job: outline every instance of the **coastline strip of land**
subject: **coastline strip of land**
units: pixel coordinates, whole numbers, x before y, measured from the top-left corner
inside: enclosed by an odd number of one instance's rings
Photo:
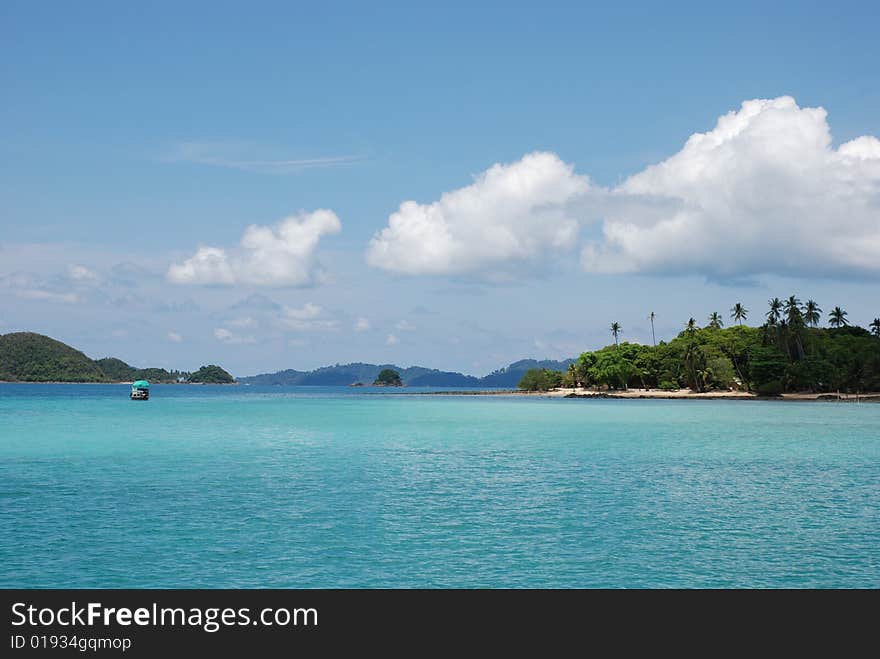
[[[524,396],[552,398],[611,399],[710,400],[761,400],[839,402],[880,402],[880,392],[868,392],[856,394],[846,393],[814,393],[810,392],[786,393],[776,396],[761,396],[754,393],[742,391],[720,391],[698,392],[686,389],[679,390],[639,389],[600,391],[582,388],[560,388],[547,391],[494,390],[415,392],[411,395],[488,396]]]

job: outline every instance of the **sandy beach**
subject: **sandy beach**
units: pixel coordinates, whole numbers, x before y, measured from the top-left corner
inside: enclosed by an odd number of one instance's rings
[[[697,399],[720,400],[768,400],[854,402],[880,402],[880,392],[872,392],[860,394],[814,393],[788,393],[773,397],[762,397],[750,392],[738,391],[721,391],[697,392],[687,389],[676,390],[644,389],[631,389],[620,391],[597,391],[581,388],[563,388],[542,393],[549,397],[619,398],[630,399]]]
[[[697,392],[687,389],[674,390],[646,389],[632,389],[617,391],[599,391],[583,388],[562,388],[548,391],[501,390],[495,391],[452,391],[420,392],[413,395],[448,395],[455,396],[468,395],[491,396],[527,396],[553,398],[597,398],[642,399],[697,400],[755,400],[845,402],[880,402],[880,392],[868,392],[859,394],[833,393],[788,393],[773,397],[759,396],[753,393],[740,391],[721,391]]]

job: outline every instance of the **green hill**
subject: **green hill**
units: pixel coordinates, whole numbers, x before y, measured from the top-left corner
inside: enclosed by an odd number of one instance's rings
[[[184,372],[174,370],[170,371],[159,368],[152,368],[138,369],[117,358],[109,357],[96,360],[96,363],[110,381],[119,382],[128,382],[138,380],[147,380],[152,383],[175,383],[186,380],[189,374]]]
[[[104,374],[112,381],[133,381],[141,378],[136,377],[137,370],[123,361],[117,358],[108,357],[100,359],[95,362]]]
[[[196,374],[159,368],[138,369],[117,358],[111,357],[93,360],[80,351],[47,336],[29,332],[18,332],[0,336],[0,381],[41,382],[77,382],[81,383],[104,382],[129,382],[142,379],[155,383],[197,382],[223,383],[234,382],[234,377],[218,366],[203,367]]]
[[[231,384],[236,381],[229,373],[220,367],[215,365],[203,366],[197,371],[189,376],[187,381],[190,383],[213,384]]]
[[[0,336],[0,380],[43,382],[107,382],[108,377],[95,362],[79,351],[61,342],[39,334],[28,332],[18,332]]]

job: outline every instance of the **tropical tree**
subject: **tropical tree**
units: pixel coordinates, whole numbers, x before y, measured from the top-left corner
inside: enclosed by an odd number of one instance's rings
[[[741,325],[743,320],[747,319],[748,311],[741,303],[737,302],[731,310],[731,318]]]
[[[656,339],[654,326],[655,314],[653,311],[650,314],[649,319],[651,323],[652,331],[652,336],[653,344],[656,348]]]
[[[694,318],[692,316],[686,324],[685,330],[688,335],[693,336],[694,334],[699,328]]]
[[[577,367],[575,362],[569,364],[567,371],[568,373],[568,377],[571,382],[573,388],[577,388],[579,383],[578,382],[578,376]]]
[[[767,321],[768,324],[773,325],[777,324],[781,317],[781,313],[783,305],[782,301],[777,297],[775,297],[768,301],[769,306],[769,310],[766,315]]]
[[[616,346],[619,346],[619,340],[618,342],[619,335],[622,331],[622,326],[616,321],[611,324],[611,332],[614,338]]]
[[[708,327],[714,329],[721,329],[723,326],[723,322],[721,316],[718,312],[712,312],[708,318],[709,322]]]
[[[803,359],[805,353],[803,342],[803,333],[804,321],[802,313],[800,299],[793,295],[788,298],[784,304],[785,317],[782,323],[781,327],[789,329],[788,335],[793,338],[797,359]],[[784,345],[788,348],[788,342],[785,340]],[[783,341],[782,336],[779,341]]]
[[[847,312],[836,306],[829,314],[829,326],[837,328],[850,325],[846,319]]]
[[[875,336],[880,337],[880,318],[876,318],[870,323],[871,333]]]
[[[796,327],[801,325],[803,321],[803,316],[801,310],[801,302],[796,296],[792,295],[788,299],[783,305],[786,319],[789,326]]]
[[[821,316],[822,310],[814,300],[809,299],[802,309],[804,321],[811,327],[816,327],[818,324]]]

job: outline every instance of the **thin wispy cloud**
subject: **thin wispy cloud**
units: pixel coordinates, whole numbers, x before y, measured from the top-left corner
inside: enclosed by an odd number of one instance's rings
[[[298,158],[281,157],[272,150],[259,145],[246,143],[201,142],[184,142],[175,146],[163,160],[167,162],[182,162],[261,173],[272,174],[296,173],[306,169],[337,166],[356,163],[365,160],[364,156],[354,155],[345,155]]]

